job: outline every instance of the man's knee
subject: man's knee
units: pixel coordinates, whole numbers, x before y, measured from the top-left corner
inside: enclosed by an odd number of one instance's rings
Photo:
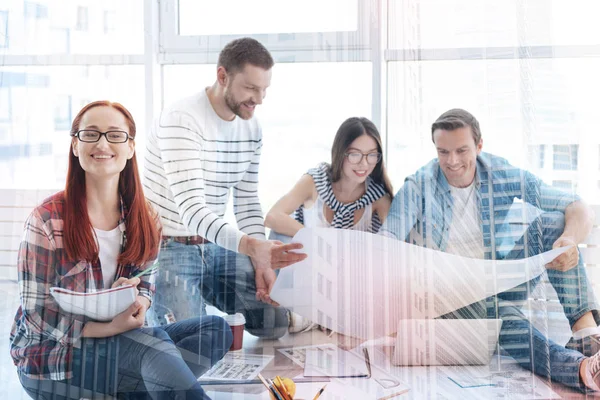
[[[288,331],[289,323],[288,310],[282,307],[270,307],[270,308],[252,311],[251,309],[248,313],[255,314],[247,318],[246,330],[253,335],[265,339],[277,339],[283,337]]]

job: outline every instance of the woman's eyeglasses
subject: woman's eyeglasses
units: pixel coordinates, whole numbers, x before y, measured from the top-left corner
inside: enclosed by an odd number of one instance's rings
[[[123,143],[130,139],[133,140],[134,138],[130,136],[127,132],[118,130],[113,130],[102,132],[95,130],[85,129],[87,130],[81,130],[75,133],[72,133],[71,136],[76,137],[81,141],[91,143],[100,141],[101,136],[105,136],[106,140],[111,143]]]
[[[350,152],[348,153],[344,153],[350,164],[357,164],[361,163],[364,157],[366,157],[367,163],[371,165],[377,164],[381,159],[382,153],[376,152],[366,154],[358,152]]]

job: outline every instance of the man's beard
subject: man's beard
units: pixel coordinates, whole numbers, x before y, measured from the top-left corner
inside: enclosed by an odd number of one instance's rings
[[[242,102],[236,102],[230,90],[227,90],[224,97],[227,107],[236,115],[245,120],[252,118],[252,112],[248,115],[243,114],[242,109],[241,111]]]

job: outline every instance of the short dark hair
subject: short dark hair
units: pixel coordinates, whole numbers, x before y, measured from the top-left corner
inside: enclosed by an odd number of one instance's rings
[[[247,63],[267,70],[272,68],[274,64],[273,58],[267,49],[259,42],[253,38],[245,37],[230,42],[223,48],[219,55],[217,67],[223,66],[228,74],[232,74],[242,71]]]
[[[436,130],[439,129],[450,131],[465,127],[471,127],[473,138],[477,146],[481,139],[481,132],[478,120],[470,113],[463,109],[456,108],[445,112],[437,118],[437,120],[433,123],[431,128],[432,140],[433,141],[433,135]]]

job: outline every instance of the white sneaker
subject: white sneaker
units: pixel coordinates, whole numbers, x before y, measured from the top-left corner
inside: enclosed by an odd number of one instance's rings
[[[289,327],[288,328],[289,333],[298,333],[307,332],[319,328],[319,325],[306,318],[305,318],[298,314],[288,310]]]

